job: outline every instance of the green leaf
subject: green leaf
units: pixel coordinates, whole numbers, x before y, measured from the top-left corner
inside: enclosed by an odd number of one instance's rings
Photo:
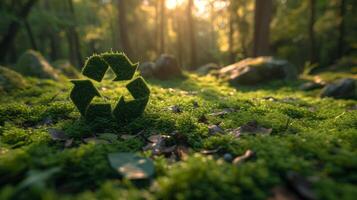
[[[154,166],[152,160],[147,158],[141,157],[133,153],[112,153],[108,155],[108,157],[109,161],[112,168],[114,169],[121,175],[125,178],[133,180],[138,179],[147,179],[153,176],[154,172]]]
[[[56,168],[52,168],[45,170],[42,171],[38,170],[33,170],[29,171],[27,177],[19,184],[18,189],[22,189],[33,186],[41,188],[43,188],[46,184],[45,182],[52,176],[60,171],[60,168],[58,167],[54,167]]]

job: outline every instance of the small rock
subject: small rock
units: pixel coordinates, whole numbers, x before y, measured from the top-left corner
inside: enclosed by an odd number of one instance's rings
[[[193,101],[193,106],[194,108],[198,108],[199,106],[198,102],[197,101]]]
[[[354,79],[350,78],[343,78],[345,79],[340,79],[336,81],[333,83],[326,85],[321,92],[321,97],[332,97],[338,99],[356,99],[357,97],[356,85],[356,81]]]
[[[233,158],[233,156],[229,153],[225,153],[223,156],[224,160],[227,162],[232,162]]]
[[[322,88],[324,87],[324,84],[313,82],[309,82],[302,84],[299,88],[301,89],[299,90],[308,91]]]

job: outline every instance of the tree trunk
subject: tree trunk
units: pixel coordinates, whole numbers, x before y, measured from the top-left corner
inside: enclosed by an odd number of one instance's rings
[[[25,28],[31,44],[32,48],[33,49],[37,51],[38,49],[33,33],[32,29],[30,25],[27,20],[28,19],[24,19]]]
[[[338,58],[341,58],[344,54],[344,50],[345,26],[345,19],[346,5],[346,1],[344,0],[340,0],[340,14],[339,12],[340,18],[339,30],[338,47]]]
[[[128,28],[126,16],[127,12],[126,7],[127,0],[118,0],[118,14],[120,37],[121,45],[123,49],[124,52],[130,57],[134,56],[133,55],[133,52],[131,48],[130,42],[128,34]]]
[[[269,46],[270,28],[270,24],[272,12],[272,0],[256,0],[255,3],[255,11],[254,38],[253,55],[254,57],[261,56],[265,56],[269,55]]]
[[[73,0],[68,0],[68,4],[70,13],[70,15],[74,23],[74,24],[69,26],[67,31],[67,35],[69,43],[70,49],[70,54],[72,64],[78,68],[81,69],[83,65],[83,61],[80,49],[80,43],[78,34],[76,28],[77,22],[76,24],[76,19],[75,12],[73,4]]]
[[[21,24],[19,22],[25,20],[30,12],[32,7],[34,6],[37,1],[38,0],[28,0],[21,9],[19,13],[16,14],[16,16],[21,20],[13,20],[10,24],[8,29],[6,33],[2,39],[0,43],[0,60],[4,60],[7,54],[15,39]]]
[[[194,70],[197,64],[196,46],[195,29],[195,25],[192,13],[193,7],[194,9],[194,4],[193,0],[189,0],[188,2],[187,11],[188,23],[189,29],[190,47],[190,52],[191,64],[190,62],[191,68],[189,69]]]
[[[232,63],[235,61],[234,43],[234,32],[235,32],[234,28],[235,16],[234,18],[235,12],[235,8],[234,10],[233,2],[231,2],[229,8],[228,12],[229,16],[229,33],[228,37],[229,47],[229,62]]]
[[[160,48],[159,48],[160,50],[160,54],[166,53],[165,52],[165,19],[166,11],[165,4],[165,0],[161,0],[160,3],[161,10],[160,17],[160,46],[159,44]]]
[[[315,22],[315,14],[316,1],[314,0],[310,0],[309,3],[309,24],[308,30],[309,34],[309,59],[310,63],[315,63],[317,62],[316,53],[315,48],[316,50],[314,26]]]
[[[155,1],[155,41],[154,46],[156,54],[160,54],[161,53],[160,50],[159,46],[160,30],[159,32],[160,28],[160,17],[159,13],[160,3],[159,1]]]
[[[176,7],[175,16],[176,25],[177,41],[177,50],[178,60],[179,66],[182,66],[183,56],[182,57],[183,53],[182,38],[182,31],[181,26],[182,28],[182,23],[180,18],[180,14]]]

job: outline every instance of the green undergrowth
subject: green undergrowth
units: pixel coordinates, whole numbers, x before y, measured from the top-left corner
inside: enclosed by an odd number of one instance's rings
[[[0,199],[266,199],[271,196],[273,188],[286,184],[286,173],[293,171],[312,180],[312,189],[318,199],[352,199],[357,193],[357,113],[355,100],[336,100],[329,98],[318,98],[319,90],[305,92],[297,90],[302,81],[290,82],[277,81],[263,86],[234,88],[210,76],[199,77],[192,74],[186,74],[186,78],[167,81],[147,80],[151,91],[150,99],[144,114],[129,124],[118,124],[110,122],[89,123],[82,119],[69,98],[71,83],[56,82],[47,80],[28,79],[30,87],[23,90],[13,91],[0,96]],[[121,179],[108,163],[107,154],[114,152],[136,152],[145,156],[150,156],[149,152],[142,152],[142,148],[147,142],[141,137],[122,139],[121,135],[136,134],[143,130],[145,137],[155,134],[169,134],[176,130],[186,138],[186,145],[190,150],[189,156],[184,160],[173,163],[161,156],[154,158],[156,173],[153,179],[145,183],[132,182]],[[218,124],[225,130],[234,129],[254,120],[263,127],[272,129],[271,134],[243,135],[237,138],[228,133],[209,135],[208,125]],[[122,95],[131,96],[122,83],[115,83],[105,79],[102,83],[95,83],[103,98],[94,99],[95,102],[115,104]],[[249,149],[256,153],[254,157],[237,166],[223,160],[223,153],[230,153],[233,157],[241,155]],[[52,170],[57,172],[25,188],[23,181],[34,171]],[[73,143],[68,147],[64,147],[64,142],[53,140],[47,130],[51,128],[64,131],[66,136],[73,139]],[[99,136],[104,133],[113,133],[119,135],[118,139],[109,143],[95,143],[82,141],[88,137]],[[221,117],[208,115],[226,108],[236,110]],[[212,156],[200,154],[201,149],[218,149],[219,153]],[[179,106],[182,112],[176,113],[167,109],[174,105]],[[201,123],[199,119],[203,115],[207,117],[207,124]]]

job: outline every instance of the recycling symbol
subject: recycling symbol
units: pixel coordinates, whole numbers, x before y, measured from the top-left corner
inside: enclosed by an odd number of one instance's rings
[[[114,52],[109,52],[89,57],[85,63],[81,73],[89,79],[82,79],[70,80],[75,85],[70,93],[70,98],[82,116],[87,120],[95,119],[98,117],[113,118],[120,122],[128,122],[140,116],[144,111],[149,99],[150,91],[144,79],[140,76],[133,78],[138,66],[138,63],[133,64],[124,53]],[[109,68],[113,71],[116,77],[113,81],[125,81],[130,80],[126,87],[134,99],[129,101],[125,100],[124,96],[121,96],[113,109],[110,103],[91,103],[94,97],[103,97],[96,88],[90,79],[101,82],[105,74]]]

